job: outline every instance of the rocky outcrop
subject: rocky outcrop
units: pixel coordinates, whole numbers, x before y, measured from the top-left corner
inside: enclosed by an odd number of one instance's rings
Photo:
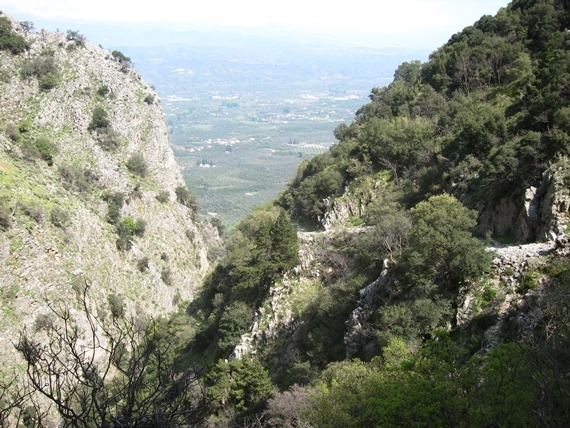
[[[381,289],[387,286],[389,282],[388,269],[388,261],[384,260],[384,268],[379,278],[364,288],[359,291],[359,299],[350,317],[346,322],[347,331],[344,337],[347,358],[355,358],[364,348],[364,357],[369,358],[375,351],[373,342],[366,327],[370,316],[375,308],[375,299]]]
[[[351,227],[357,224],[361,224],[365,215],[367,208],[373,203],[378,201],[378,199],[383,197],[383,191],[387,186],[387,177],[378,177],[376,178],[368,178],[352,188],[347,188],[342,196],[336,198],[332,197],[327,198],[323,201],[325,205],[325,211],[323,215],[319,220],[319,223],[324,230],[330,230],[341,227]]]
[[[569,178],[570,166],[567,160],[562,160],[544,173],[541,185],[540,191],[542,195],[541,200],[541,205],[537,214],[540,218],[540,222],[537,229],[537,238],[541,240],[552,240],[566,232],[566,228],[570,223],[570,183],[568,183]]]
[[[478,228],[479,233],[490,233],[495,236],[504,236],[511,235],[520,243],[525,243],[537,241],[542,242],[555,239],[566,231],[566,227],[570,222],[570,186],[567,179],[569,167],[565,158],[554,164],[543,173],[541,182],[538,187],[531,186],[525,190],[524,194],[519,197],[513,196],[506,198],[481,210]]]
[[[347,193],[341,198],[333,198],[329,197],[324,200],[326,206],[326,210],[322,218],[319,218],[319,222],[325,230],[348,224],[351,218],[356,218],[360,217],[364,214],[366,207],[370,201],[369,197],[363,197],[363,195],[354,195]]]

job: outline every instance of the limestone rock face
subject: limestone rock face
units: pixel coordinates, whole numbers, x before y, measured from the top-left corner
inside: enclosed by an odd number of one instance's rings
[[[15,21],[12,27],[32,45],[28,52],[15,55],[0,50],[0,209],[7,225],[0,227],[0,285],[2,301],[0,319],[0,361],[15,361],[14,343],[23,327],[33,332],[37,316],[49,312],[45,302],[59,301],[71,307],[76,304],[74,287],[81,283],[90,283],[89,299],[104,309],[110,295],[119,296],[130,314],[155,317],[177,310],[179,303],[190,300],[209,267],[207,246],[219,240],[215,230],[200,223],[192,209],[177,202],[176,189],[186,188],[168,141],[166,126],[158,97],[134,69],[119,63],[109,51],[87,43],[83,46],[68,40],[63,33],[26,32]],[[53,88],[41,88],[38,76],[24,76],[22,70],[43,58],[53,58],[58,82]],[[131,238],[131,249],[119,250],[117,222],[129,217],[143,225],[143,232]],[[42,138],[54,146],[52,162],[29,155],[29,148]],[[91,125],[96,108],[105,110],[108,123],[105,132],[93,130]],[[123,201],[115,221],[109,219],[111,195],[120,195]],[[127,165],[133,154],[141,155],[147,170],[142,174]],[[104,136],[112,136],[114,147],[104,146]]]
[[[478,229],[480,233],[490,232],[497,236],[511,235],[520,243],[552,241],[566,232],[566,227],[570,222],[570,185],[567,181],[568,171],[570,167],[566,165],[567,161],[563,160],[554,164],[547,170],[543,174],[539,187],[530,186],[521,197],[512,195],[499,201],[491,206],[481,210]]]
[[[567,226],[570,222],[570,185],[565,182],[565,176],[568,176],[569,166],[558,164],[543,174],[543,181],[540,189],[543,193],[541,206],[538,214],[540,217],[540,225],[537,231],[537,237],[542,240],[553,239],[564,233]]]

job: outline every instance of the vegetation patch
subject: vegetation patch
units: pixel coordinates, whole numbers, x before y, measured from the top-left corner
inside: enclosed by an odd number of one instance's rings
[[[13,54],[19,54],[24,52],[28,50],[30,46],[23,37],[19,35],[14,31],[13,32],[11,21],[7,18],[3,16],[0,16],[0,50],[11,52]]]

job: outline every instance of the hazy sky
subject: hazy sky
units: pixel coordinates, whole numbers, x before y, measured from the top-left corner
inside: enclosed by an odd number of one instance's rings
[[[82,23],[114,23],[128,27],[133,24],[150,24],[156,29],[201,26],[212,26],[260,28],[269,31],[278,29],[283,30],[308,31],[333,38],[341,37],[354,43],[369,40],[379,47],[437,48],[447,41],[451,35],[470,25],[485,14],[493,15],[502,7],[508,5],[508,0],[377,0],[373,1],[303,0],[290,0],[279,2],[268,0],[203,0],[197,1],[163,0],[159,1],[129,0],[2,0],[0,10],[19,20],[33,21],[39,29],[54,22],[69,23],[64,29],[81,29]]]

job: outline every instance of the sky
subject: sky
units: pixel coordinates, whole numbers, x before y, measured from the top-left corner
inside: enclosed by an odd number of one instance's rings
[[[278,2],[267,0],[188,0],[184,2],[177,0],[87,0],[0,0],[0,10],[20,21],[32,21],[37,29],[55,30],[54,25],[61,25],[63,29],[76,29],[81,31],[83,26],[91,29],[84,34],[93,42],[99,42],[98,37],[108,39],[114,36],[104,29],[125,28],[152,28],[156,30],[171,31],[175,29],[209,28],[213,29],[221,27],[237,31],[247,29],[270,35],[274,32],[288,32],[305,35],[320,40],[342,40],[347,44],[405,48],[434,49],[442,45],[455,33],[472,24],[483,15],[493,15],[502,7],[508,5],[508,0],[377,0],[373,1],[305,0],[290,0]],[[100,28],[94,34],[92,28]]]

